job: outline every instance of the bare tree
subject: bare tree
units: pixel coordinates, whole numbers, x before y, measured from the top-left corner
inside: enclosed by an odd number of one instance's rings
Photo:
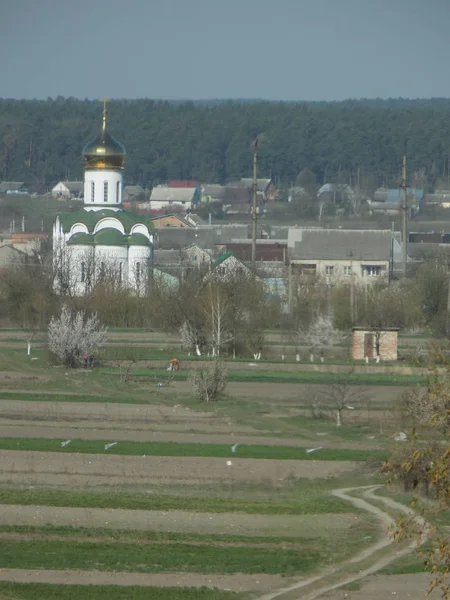
[[[65,305],[63,305],[60,315],[51,319],[48,329],[48,341],[50,350],[60,363],[68,367],[76,367],[83,363],[85,353],[91,353],[106,342],[107,329],[101,325],[96,314],[87,317],[83,311],[73,312]]]
[[[230,332],[230,315],[233,308],[227,284],[219,281],[209,281],[204,289],[202,309],[205,321],[205,325],[211,345],[213,357],[218,357],[222,346],[230,341],[234,338]]]
[[[337,428],[342,426],[345,411],[357,409],[366,397],[367,391],[354,386],[349,383],[349,379],[352,371],[348,373],[342,374],[337,382],[329,385],[323,386],[319,393],[322,399],[321,405],[333,414]]]

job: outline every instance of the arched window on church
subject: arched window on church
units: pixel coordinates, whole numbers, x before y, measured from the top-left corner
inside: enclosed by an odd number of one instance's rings
[[[93,181],[91,181],[91,202],[93,203],[95,200],[95,182]]]
[[[116,186],[116,203],[119,203],[120,201],[120,181],[117,181]]]
[[[105,181],[103,186],[103,190],[104,202],[108,202],[108,183],[109,182]]]

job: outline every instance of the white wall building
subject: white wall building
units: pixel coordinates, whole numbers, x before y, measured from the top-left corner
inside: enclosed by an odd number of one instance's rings
[[[122,210],[123,186],[123,171],[126,153],[124,147],[106,131],[106,110],[104,109],[102,131],[83,149],[84,175],[84,206],[82,210],[58,215],[55,221],[53,231],[53,257],[56,275],[56,288],[59,293],[72,293],[78,295],[83,295],[104,278],[109,278],[117,285],[136,290],[138,293],[145,288],[153,255],[153,227],[150,219]]]

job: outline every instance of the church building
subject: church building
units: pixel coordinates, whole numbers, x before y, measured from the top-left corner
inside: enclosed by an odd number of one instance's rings
[[[150,218],[123,210],[123,174],[126,152],[123,146],[108,133],[106,126],[106,104],[103,110],[103,124],[101,132],[83,148],[84,178],[84,206],[80,211],[58,214],[53,229],[53,258],[55,270],[55,288],[60,293],[71,293],[77,295],[84,295],[103,279],[108,278],[114,285],[134,290],[138,293],[144,290],[147,284],[153,255],[153,225]]]

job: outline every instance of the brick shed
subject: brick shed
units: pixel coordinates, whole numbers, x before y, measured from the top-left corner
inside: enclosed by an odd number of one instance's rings
[[[380,360],[389,361],[397,360],[398,338],[398,328],[371,329],[364,327],[353,327],[352,350],[352,356],[354,360],[362,360],[366,358],[370,359],[372,358],[376,359],[379,352]]]

